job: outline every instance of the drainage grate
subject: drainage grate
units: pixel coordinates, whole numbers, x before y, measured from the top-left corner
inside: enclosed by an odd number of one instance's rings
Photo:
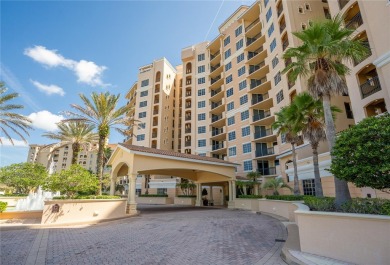
[[[275,242],[286,242],[286,240],[282,239],[275,239]]]

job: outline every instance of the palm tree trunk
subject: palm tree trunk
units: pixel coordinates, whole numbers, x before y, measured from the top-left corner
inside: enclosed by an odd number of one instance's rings
[[[295,151],[295,143],[291,143],[292,149],[293,162],[294,172],[294,195],[300,195],[299,182],[297,170],[296,152]]]
[[[313,157],[313,162],[315,181],[315,189],[316,197],[323,197],[323,192],[321,180],[320,175],[318,157],[318,142],[316,143],[312,143]]]
[[[72,146],[72,160],[71,164],[73,165],[77,163],[77,159],[80,152],[80,144],[78,143],[73,143]]]
[[[102,195],[102,188],[103,170],[103,155],[106,139],[107,138],[102,135],[100,135],[99,138],[99,144],[97,158],[97,172],[99,180],[99,189],[98,191],[99,195]]]
[[[331,108],[330,95],[323,95],[322,99],[323,101],[324,114],[325,118],[326,128],[326,134],[332,161],[334,158],[332,152],[336,139],[336,134],[335,127],[332,115]],[[344,203],[350,200],[351,198],[347,182],[343,180],[337,178],[337,176],[334,176],[335,188],[336,197],[335,202],[337,209]]]

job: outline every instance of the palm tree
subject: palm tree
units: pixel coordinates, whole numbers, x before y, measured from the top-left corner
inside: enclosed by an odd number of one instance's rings
[[[289,78],[293,81],[299,76],[307,77],[308,83],[308,91],[313,97],[322,99],[324,111],[326,127],[326,134],[330,152],[332,152],[335,142],[335,126],[332,116],[330,99],[334,95],[340,95],[347,92],[347,86],[343,77],[349,73],[349,67],[342,62],[349,62],[362,60],[368,53],[368,49],[363,45],[361,41],[352,39],[353,30],[343,27],[343,20],[340,16],[336,16],[335,18],[321,22],[315,22],[304,31],[293,33],[298,39],[302,41],[302,45],[295,48],[289,48],[282,58],[295,60],[282,71],[289,74]],[[351,199],[348,187],[347,182],[339,179],[335,175],[336,207]]]
[[[293,189],[289,186],[290,185],[285,184],[282,178],[276,178],[274,179],[270,179],[264,184],[263,188],[268,189],[272,189],[273,191],[273,195],[279,195],[279,194],[278,190],[281,188],[287,188],[291,190]]]
[[[301,130],[297,123],[292,122],[289,118],[288,114],[289,114],[288,106],[284,106],[279,112],[275,113],[276,117],[276,121],[272,124],[272,128],[277,130],[278,135],[284,135],[286,142],[291,144],[292,150],[292,154],[294,173],[294,195],[300,195],[299,182],[297,170],[297,166],[295,145],[301,140],[297,133]]]
[[[10,104],[9,101],[18,97],[20,94],[16,93],[5,94],[7,90],[5,86],[4,82],[0,82],[0,130],[9,141],[14,145],[13,139],[8,131],[9,130],[13,132],[19,136],[26,144],[27,142],[23,134],[19,130],[28,135],[29,137],[29,133],[27,130],[32,128],[30,125],[32,120],[22,115],[16,113],[10,112],[16,109],[22,109],[25,107],[22,105]],[[2,138],[0,136],[0,144],[3,144]]]
[[[92,92],[91,97],[92,101],[82,94],[79,95],[85,106],[81,106],[76,104],[71,104],[71,107],[79,112],[75,112],[69,111],[64,113],[70,118],[64,120],[64,122],[73,121],[78,121],[95,126],[98,130],[99,140],[97,163],[97,172],[99,179],[99,193],[101,196],[102,190],[103,164],[104,150],[110,134],[110,129],[114,128],[115,130],[124,135],[128,134],[127,130],[118,126],[128,124],[128,119],[124,116],[129,109],[127,105],[117,108],[120,95],[113,95],[108,92],[104,93],[100,93]]]
[[[260,172],[256,171],[250,171],[252,172],[248,172],[247,175],[246,175],[248,179],[250,179],[253,184],[253,191],[256,191],[256,188],[258,192],[258,181],[257,179],[262,176],[261,175]],[[254,194],[256,194],[255,192]]]
[[[78,156],[81,150],[88,150],[92,145],[97,143],[99,138],[97,134],[92,131],[96,128],[93,125],[80,122],[68,122],[66,123],[59,123],[58,126],[59,131],[57,133],[51,132],[45,132],[42,136],[52,139],[59,140],[61,143],[44,146],[47,147],[53,147],[53,151],[57,149],[70,144],[72,147],[72,164],[76,164]]]
[[[303,137],[310,142],[313,154],[313,162],[315,181],[315,192],[317,197],[323,197],[323,192],[321,180],[320,175],[318,157],[318,148],[320,141],[326,140],[324,113],[321,100],[315,100],[311,95],[306,92],[297,95],[294,99],[289,110],[289,117],[293,122],[297,123],[301,126],[302,132]],[[337,107],[333,106],[331,107],[333,118],[336,112],[341,112]]]

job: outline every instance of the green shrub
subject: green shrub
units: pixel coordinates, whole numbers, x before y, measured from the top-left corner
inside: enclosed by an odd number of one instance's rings
[[[335,198],[331,197],[327,197],[319,198],[311,196],[305,196],[304,199],[304,203],[313,211],[335,211]]]
[[[354,198],[352,200],[341,205],[341,212],[354,213],[369,214],[386,215],[390,215],[390,200],[382,199],[360,198]]]
[[[277,200],[294,201],[301,201],[303,200],[305,196],[301,195],[265,195],[266,199],[273,200]]]
[[[26,197],[29,195],[27,194],[3,194],[5,195],[0,195],[0,197]]]
[[[8,203],[6,202],[1,202],[0,200],[0,213],[1,213],[6,210],[6,208]]]
[[[247,199],[259,199],[264,197],[261,195],[239,195],[238,198]]]
[[[139,195],[139,197],[168,197],[168,195],[164,194],[143,194]]]
[[[72,198],[70,198],[66,196],[58,196],[52,198],[55,200],[59,200],[76,199],[119,199],[122,197],[118,196],[102,195],[79,195],[81,196],[76,196]]]
[[[194,195],[179,195],[176,197],[187,198],[195,198],[198,196]]]

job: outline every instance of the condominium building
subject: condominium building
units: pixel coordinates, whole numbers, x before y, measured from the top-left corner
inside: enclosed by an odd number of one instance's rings
[[[283,135],[278,136],[271,127],[275,119],[275,114],[284,106],[290,104],[295,95],[307,89],[307,81],[299,78],[293,84],[282,71],[291,61],[282,59],[284,51],[289,47],[296,47],[302,43],[291,33],[303,30],[313,21],[329,18],[339,12],[348,13],[345,17],[347,27],[357,26],[356,38],[365,38],[373,51],[371,55],[361,62],[355,62],[350,75],[346,77],[350,93],[332,98],[332,103],[344,111],[336,116],[336,130],[342,131],[355,123],[354,116],[358,122],[365,117],[384,112],[389,101],[389,89],[385,87],[390,81],[389,33],[379,31],[378,11],[384,17],[389,17],[389,10],[384,1],[377,1],[362,15],[355,15],[367,5],[367,1],[328,1],[312,0],[302,1],[255,1],[251,6],[241,6],[219,26],[219,34],[212,41],[201,43],[182,49],[181,54],[182,66],[172,67],[165,58],[140,68],[138,79],[128,94],[129,104],[136,107],[128,115],[139,120],[139,124],[133,128],[134,136],[125,142],[137,145],[213,157],[238,163],[236,177],[245,177],[248,172],[257,171],[265,178],[281,177],[292,185],[291,145],[286,143]],[[311,145],[303,139],[297,148],[298,170],[301,188],[306,194],[314,194],[314,179]],[[319,147],[320,171],[326,195],[334,195],[333,177],[326,169],[330,164],[330,157],[327,143],[323,142]],[[170,193],[168,186],[173,188],[174,176],[152,177],[151,182]],[[364,192],[351,186],[353,196],[360,196],[371,192]],[[137,185],[140,193],[147,188],[148,184],[139,180]]]

